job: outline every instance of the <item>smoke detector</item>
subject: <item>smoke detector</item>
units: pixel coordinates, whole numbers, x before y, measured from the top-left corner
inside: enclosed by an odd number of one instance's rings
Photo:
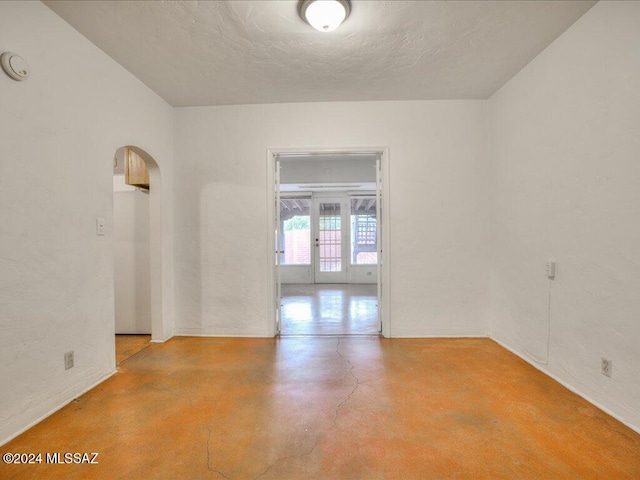
[[[5,52],[0,57],[0,62],[5,73],[13,79],[17,81],[25,80],[29,75],[29,66],[23,58],[12,52]]]

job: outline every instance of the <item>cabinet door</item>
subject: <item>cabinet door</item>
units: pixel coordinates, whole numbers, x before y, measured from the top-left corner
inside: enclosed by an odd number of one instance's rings
[[[145,188],[149,188],[149,172],[143,159],[133,151],[127,148],[127,152],[125,164],[125,183],[131,185]]]

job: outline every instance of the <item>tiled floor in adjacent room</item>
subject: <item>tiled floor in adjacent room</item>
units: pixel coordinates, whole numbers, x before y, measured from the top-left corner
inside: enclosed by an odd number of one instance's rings
[[[640,435],[586,402],[489,339],[387,339],[374,336],[330,337],[293,336],[276,339],[202,338],[176,337],[164,344],[153,344],[122,363],[117,374],[0,449],[1,452],[98,452],[98,465],[0,465],[1,479],[271,479],[275,480],[428,479],[576,479],[637,480],[640,476]]]

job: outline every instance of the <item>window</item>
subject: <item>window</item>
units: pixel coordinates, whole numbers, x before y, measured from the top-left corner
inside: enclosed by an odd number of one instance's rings
[[[350,199],[351,207],[351,261],[352,265],[373,265],[377,264],[377,232],[376,209],[376,201],[375,197],[354,197]]]
[[[282,265],[311,265],[311,240],[310,217],[310,198],[282,198],[280,202],[280,215],[282,223],[282,236],[280,248]]]

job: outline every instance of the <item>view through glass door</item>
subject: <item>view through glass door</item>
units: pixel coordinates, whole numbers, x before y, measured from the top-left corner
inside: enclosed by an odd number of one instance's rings
[[[276,331],[286,335],[315,334],[328,335],[375,334],[379,332],[383,315],[381,304],[384,299],[381,238],[382,198],[381,152],[304,153],[274,154],[275,214],[275,276]]]
[[[348,240],[348,223],[345,219],[347,211],[345,198],[321,198],[315,198],[314,207],[314,223],[315,239],[314,243],[315,269],[315,283],[347,283],[347,272],[346,268]]]

